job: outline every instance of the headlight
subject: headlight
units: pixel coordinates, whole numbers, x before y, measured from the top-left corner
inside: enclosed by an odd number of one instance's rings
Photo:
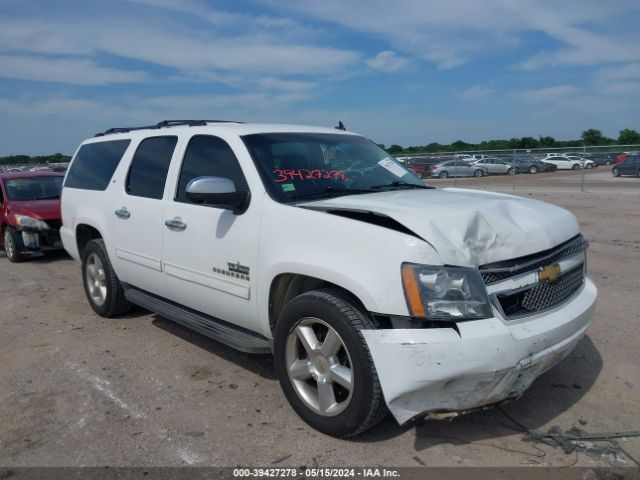
[[[432,266],[404,263],[402,267],[402,276],[407,303],[412,316],[425,318],[431,320],[448,320],[455,321],[467,319],[478,319],[492,317],[492,311],[482,277],[477,269],[471,268]]]
[[[15,214],[15,218],[18,224],[23,227],[28,228],[40,230],[48,230],[49,226],[42,220],[33,218],[25,215]]]

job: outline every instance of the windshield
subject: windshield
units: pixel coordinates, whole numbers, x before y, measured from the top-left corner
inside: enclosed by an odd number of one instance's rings
[[[396,189],[427,188],[420,179],[368,139],[355,135],[303,133],[275,133],[243,136],[243,139],[258,169],[266,187],[275,199],[282,202],[291,202],[301,200],[314,200],[323,198]]]
[[[59,198],[62,186],[63,176],[54,176],[50,177],[34,177],[7,179],[4,181],[7,193],[9,199],[16,201],[26,201],[50,199],[54,199]]]

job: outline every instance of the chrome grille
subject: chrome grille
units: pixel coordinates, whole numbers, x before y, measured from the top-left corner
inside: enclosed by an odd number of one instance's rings
[[[588,242],[580,235],[565,243],[548,251],[514,260],[492,264],[479,268],[486,285],[494,292],[491,296],[494,303],[501,311],[506,319],[512,319],[535,314],[559,305],[565,301],[577,291],[584,282],[586,271],[586,256],[579,256],[588,247]],[[540,280],[537,274],[545,267],[559,264],[568,269],[562,272],[559,277],[551,281]],[[522,277],[524,273],[526,278],[525,284],[517,289],[512,284]],[[510,290],[502,290],[502,287],[513,288]]]
[[[588,241],[583,238],[581,234],[566,242],[550,250],[518,259],[505,262],[500,262],[480,267],[481,274],[486,286],[513,276],[529,271],[536,270],[544,266],[555,263],[585,250],[588,245]]]
[[[552,308],[560,304],[571,296],[584,283],[584,267],[578,267],[566,273],[554,281],[540,283],[536,286],[522,291],[513,293],[497,294],[496,297],[506,317],[509,318],[530,315]]]

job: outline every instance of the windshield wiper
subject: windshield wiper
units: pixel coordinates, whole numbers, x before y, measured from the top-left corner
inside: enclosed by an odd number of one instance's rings
[[[397,189],[401,188],[424,189],[434,189],[434,187],[424,185],[420,185],[406,182],[402,181],[396,181],[389,184],[377,185],[370,187],[371,190],[376,190],[397,188]]]
[[[306,192],[297,194],[291,198],[294,200],[299,200],[299,199],[330,194],[345,194],[349,195],[354,194],[358,194],[373,193],[373,189],[355,189],[345,188],[327,187],[326,189],[318,191],[310,192]]]

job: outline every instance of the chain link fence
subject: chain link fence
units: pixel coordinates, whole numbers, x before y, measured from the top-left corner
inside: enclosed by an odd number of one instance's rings
[[[400,154],[397,158],[433,186],[449,186],[503,191],[508,190],[513,191],[539,189],[553,191],[574,191],[587,192],[600,189],[619,188],[621,184],[626,188],[632,189],[640,187],[640,176],[640,170],[628,169],[634,161],[625,163],[623,168],[623,161],[636,159],[640,152],[640,145],[609,145],[605,146],[472,151]]]

